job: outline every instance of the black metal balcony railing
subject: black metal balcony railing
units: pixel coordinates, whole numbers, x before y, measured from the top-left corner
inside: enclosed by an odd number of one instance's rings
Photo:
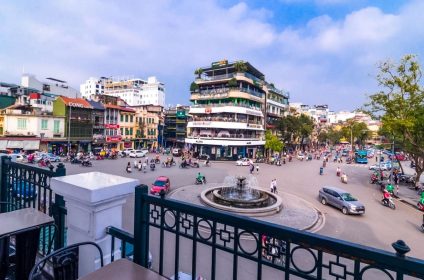
[[[7,203],[12,206],[1,205],[0,209],[0,213],[25,208],[34,208],[55,218],[55,227],[43,228],[40,235],[40,242],[39,251],[43,256],[50,252],[49,244],[54,236],[54,249],[58,249],[64,246],[66,242],[66,234],[65,221],[67,212],[63,197],[54,193],[50,186],[51,177],[66,176],[66,170],[63,164],[59,164],[55,170],[51,170],[12,161],[8,156],[0,156],[1,166],[0,195],[0,201]]]
[[[134,261],[142,266],[148,267],[149,250],[153,256],[153,269],[168,277],[182,270],[191,272],[193,280],[199,274],[208,279],[359,279],[424,279],[424,261],[404,256],[405,252],[397,247],[397,254],[336,239],[302,231],[224,212],[169,199],[148,195],[148,187],[144,185],[136,188],[135,195],[134,238]]]

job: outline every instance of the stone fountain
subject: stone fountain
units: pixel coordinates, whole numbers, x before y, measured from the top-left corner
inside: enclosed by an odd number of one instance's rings
[[[203,191],[200,196],[203,203],[216,208],[227,211],[235,212],[252,216],[264,216],[274,214],[280,211],[282,207],[282,202],[280,197],[270,192],[258,188],[258,184],[257,179],[253,176],[246,177],[242,176],[226,176],[223,186],[209,188]]]

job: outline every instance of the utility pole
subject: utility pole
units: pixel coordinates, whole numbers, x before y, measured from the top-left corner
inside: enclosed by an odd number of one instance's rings
[[[392,147],[392,152],[391,165],[390,184],[393,185],[393,174],[394,166],[394,162],[396,158],[395,153],[395,145],[394,136],[393,138]]]

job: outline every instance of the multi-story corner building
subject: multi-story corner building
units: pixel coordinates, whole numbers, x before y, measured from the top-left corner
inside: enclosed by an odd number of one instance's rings
[[[82,98],[89,99],[96,99],[96,96],[104,94],[104,85],[107,78],[103,77],[98,78],[90,77],[86,82],[80,85],[80,90],[82,97]]]
[[[128,108],[124,107],[120,107],[120,116],[119,120],[120,134],[122,138],[122,141],[120,142],[119,149],[132,148],[134,148],[134,128],[136,124],[135,110]]]
[[[258,152],[263,152],[265,142],[264,137],[264,120],[266,85],[265,78],[263,74],[249,63],[241,61],[229,63],[225,61],[220,61],[209,66],[196,70],[197,77],[190,87],[192,105],[189,112],[192,117],[188,124],[188,135],[185,141],[193,151],[199,154],[208,154],[212,159],[223,160],[234,160],[240,157],[255,157]]]
[[[276,130],[278,122],[285,114],[288,110],[289,102],[289,93],[285,91],[278,89],[271,83],[266,86],[266,129],[270,130],[273,134],[277,134]]]
[[[38,91],[36,92],[50,94],[57,96],[63,96],[71,98],[79,98],[81,95],[79,90],[73,88],[68,85],[66,81],[61,80],[54,78],[46,78],[46,81],[43,82],[37,79],[34,75],[28,74],[23,74],[21,78],[21,86],[28,89]]]
[[[87,100],[80,98],[71,98],[60,96],[53,102],[53,115],[58,116],[65,117],[65,134],[66,142],[56,143],[58,148],[64,152],[72,151],[76,152],[81,151],[91,151],[91,146],[93,138],[93,116],[92,114],[93,110],[91,105]]]
[[[175,147],[182,148],[184,147],[187,130],[188,113],[190,109],[189,106],[175,106],[177,107],[172,107],[165,110],[164,115],[164,139],[165,147]]]
[[[101,102],[96,101],[92,100],[88,100],[88,101],[92,107],[93,127],[93,136],[92,149],[96,148],[101,149],[103,148],[106,142],[105,135],[105,108]]]
[[[142,106],[138,106],[132,107],[136,112],[136,126],[137,128],[135,132],[135,147],[155,148],[163,146],[163,128],[164,124],[163,107],[155,105],[146,105]]]
[[[64,141],[64,117],[58,116],[53,116],[51,111],[48,113],[28,105],[15,104],[2,110],[0,116],[0,150],[8,150],[21,151],[19,150],[30,151],[43,150],[52,152],[52,149],[55,142],[60,141]]]
[[[164,107],[165,103],[165,91],[164,84],[158,81],[156,77],[149,77],[147,81],[140,79],[115,79],[111,78],[104,81],[104,94],[113,96],[118,97],[125,101],[128,105],[132,106],[151,105],[156,105]]]

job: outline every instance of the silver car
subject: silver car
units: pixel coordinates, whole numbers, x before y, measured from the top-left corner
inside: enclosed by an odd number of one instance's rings
[[[346,215],[349,214],[365,214],[365,206],[361,203],[349,193],[347,191],[334,187],[323,187],[319,192],[319,199],[324,206],[328,204],[341,209],[342,213]]]

